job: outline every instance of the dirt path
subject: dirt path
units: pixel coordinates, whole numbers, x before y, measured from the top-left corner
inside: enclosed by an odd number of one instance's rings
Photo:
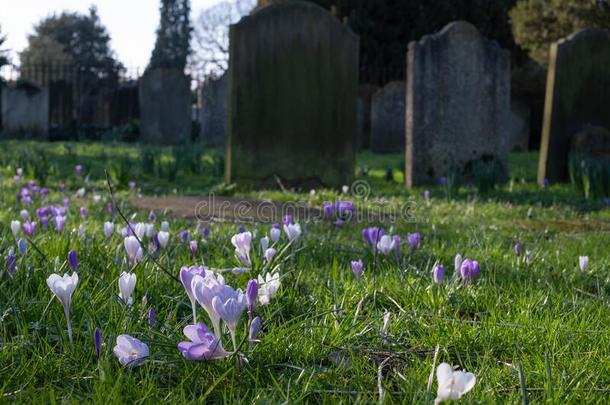
[[[266,223],[281,222],[284,215],[292,215],[295,220],[302,221],[320,219],[322,215],[321,209],[304,203],[296,204],[284,204],[275,202],[251,200],[241,198],[216,196],[210,197],[195,197],[167,196],[165,197],[143,197],[130,199],[130,204],[142,210],[152,210],[156,212],[166,211],[169,215],[182,218],[196,219],[207,222],[255,222]]]

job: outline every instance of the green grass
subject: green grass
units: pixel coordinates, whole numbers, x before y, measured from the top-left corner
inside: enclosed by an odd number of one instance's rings
[[[294,249],[287,250],[281,263],[282,287],[269,305],[255,310],[265,320],[259,343],[250,351],[223,361],[195,363],[184,360],[175,345],[185,339],[181,329],[191,322],[191,308],[183,287],[164,273],[154,261],[176,276],[181,266],[193,263],[187,245],[181,243],[178,234],[187,228],[193,236],[196,223],[170,219],[171,245],[153,258],[149,256],[134,269],[138,279],[131,309],[118,302],[117,278],[127,267],[120,235],[106,241],[101,230],[104,221],[121,219],[105,209],[110,196],[104,186],[104,170],[111,161],[126,158],[131,164],[127,179],[135,179],[144,194],[195,194],[220,189],[213,152],[203,152],[212,162],[199,174],[181,168],[174,181],[142,171],[137,146],[89,144],[42,144],[13,142],[0,144],[0,256],[16,246],[9,225],[23,207],[15,202],[18,189],[12,178],[18,164],[27,169],[26,180],[36,177],[36,156],[45,153],[49,171],[45,179],[52,191],[45,203],[61,204],[63,196],[55,187],[66,182],[71,199],[68,223],[62,235],[39,227],[12,280],[5,273],[0,280],[0,402],[73,403],[179,403],[207,401],[217,403],[377,402],[379,375],[387,403],[426,403],[428,378],[438,346],[437,364],[443,360],[477,375],[476,387],[462,399],[464,403],[522,403],[518,364],[522,366],[529,403],[607,403],[610,392],[610,319],[609,252],[610,212],[598,201],[584,200],[572,186],[557,184],[543,190],[534,184],[536,153],[511,155],[512,181],[483,196],[464,186],[449,200],[438,185],[430,188],[433,198],[428,206],[422,199],[423,188],[407,192],[401,185],[401,157],[360,154],[357,166],[367,166],[368,198],[356,201],[361,210],[373,207],[377,197],[383,197],[391,209],[410,201],[409,217],[392,224],[359,222],[338,229],[325,222],[303,224],[303,235]],[[67,271],[66,255],[70,249],[77,249],[81,262],[80,279],[70,311],[74,328],[74,348],[69,345],[61,306],[44,283],[50,273]],[[424,238],[420,248],[412,252],[404,245],[400,259],[377,257],[376,265],[360,234],[364,226],[381,225],[405,239],[408,232],[420,231]],[[230,239],[237,229],[236,224],[212,224],[208,243],[200,242],[199,260],[216,269],[236,266]],[[453,275],[453,258],[457,252],[481,262],[481,277],[467,287],[454,280],[439,286],[432,283],[431,270],[435,262],[444,263],[450,280]],[[123,370],[112,353],[115,337],[125,332],[149,344],[152,357],[140,367]],[[236,195],[290,201],[298,198],[316,204],[339,197],[335,190],[316,190],[316,194],[237,190]],[[90,176],[85,198],[74,197],[75,190],[84,185],[84,178],[74,175],[74,164],[84,163]],[[261,268],[257,264],[250,275],[226,275],[228,285],[242,288]],[[512,248],[518,239],[531,254],[531,264],[517,263]],[[102,358],[98,363],[93,352],[93,330],[100,327],[104,341]],[[258,234],[253,244],[255,262],[259,264],[258,238],[269,231],[269,225],[244,225]],[[348,263],[362,257],[366,266],[362,282],[352,276]],[[149,215],[125,205],[124,214],[144,223]],[[578,270],[578,255],[590,256],[589,271]],[[124,202],[132,195],[121,182],[116,198]],[[152,306],[157,314],[157,327],[147,325],[147,313]],[[396,168],[394,182],[384,181],[386,167]],[[89,217],[82,221],[77,212],[81,206],[89,207]],[[172,160],[170,151],[158,148],[161,159]],[[385,313],[390,313],[388,330],[382,331]],[[103,196],[98,204],[91,202],[94,192]],[[87,232],[81,238],[76,229],[82,224]],[[240,340],[244,337],[245,316],[240,325]],[[436,381],[432,387],[432,400],[436,393]],[[28,211],[42,204],[38,199]],[[206,319],[200,307],[198,317]]]

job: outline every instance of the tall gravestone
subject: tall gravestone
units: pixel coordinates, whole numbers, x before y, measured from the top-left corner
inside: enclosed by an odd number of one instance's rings
[[[389,83],[374,94],[372,99],[371,120],[371,139],[370,143],[371,151],[375,153],[398,153],[404,151],[405,143],[405,112],[406,86],[404,81],[394,81]]]
[[[507,125],[510,115],[510,54],[496,43],[484,38],[471,23],[459,21],[448,25],[437,34],[423,37],[420,41],[409,43],[407,67],[406,164],[406,183],[408,187],[437,181],[442,176],[456,172],[467,175],[477,160],[495,161],[500,171],[499,178],[506,178],[508,170],[509,139]]]
[[[188,142],[191,136],[191,102],[190,79],[182,70],[176,69],[154,68],[156,69],[148,69],[140,79],[139,87],[140,130],[142,142],[158,144],[178,144]]]
[[[309,187],[318,185],[337,186],[348,184],[354,173],[354,144],[356,128],[356,103],[358,92],[358,38],[327,11],[312,3],[286,0],[275,2],[254,12],[230,28],[230,48],[226,164],[226,181],[258,187],[277,185],[278,180],[285,186]]]
[[[31,136],[46,136],[49,128],[49,89],[45,87],[39,87],[33,84],[25,83],[19,86],[13,87],[6,86],[2,90],[1,95],[1,102],[2,130],[7,133],[14,135]]]
[[[538,182],[543,185],[546,178],[551,181],[568,180],[568,159],[572,137],[588,127],[600,127],[610,130],[610,32],[602,29],[584,29],[552,45],[550,51],[543,128],[540,151],[538,174]]]
[[[227,86],[228,78],[226,73],[218,78],[209,80],[204,83],[201,96],[202,100],[199,120],[201,125],[201,137],[204,143],[208,145],[215,146],[224,145],[225,138],[227,99]]]

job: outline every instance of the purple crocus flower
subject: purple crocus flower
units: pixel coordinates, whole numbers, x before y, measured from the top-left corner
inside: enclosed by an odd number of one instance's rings
[[[384,229],[375,227],[368,227],[363,230],[363,236],[365,240],[374,253],[375,253],[377,245],[379,241],[384,234]]]
[[[467,258],[462,261],[460,269],[460,274],[465,283],[475,280],[478,276],[480,272],[480,267],[478,262]]]
[[[77,174],[81,174],[83,169],[83,166],[80,164],[79,164],[75,166],[75,170]]]
[[[151,210],[149,213],[148,218],[149,221],[154,222],[156,220],[157,216],[154,211]]]
[[[66,187],[64,183],[63,183],[62,182],[59,186],[59,191],[63,193],[64,191],[65,193]]]
[[[101,331],[100,329],[96,327],[94,333],[94,349],[97,359],[99,360],[101,356],[102,346],[102,340]]]
[[[207,240],[209,236],[209,228],[205,226],[202,228],[201,229],[201,233],[204,240]]]
[[[401,241],[401,239],[399,235],[394,235],[393,238],[394,243],[394,247],[396,254],[397,258],[400,259],[401,249],[401,245],[400,247]]]
[[[88,211],[86,207],[81,207],[80,210],[80,214],[82,218],[82,219],[86,219],[87,217]]]
[[[136,187],[136,182],[134,181],[129,181],[128,184],[128,186],[130,190],[134,190]]]
[[[5,267],[8,274],[12,277],[13,275],[16,271],[16,262],[17,258],[13,250],[11,249],[8,254],[5,260]]]
[[[516,242],[515,246],[514,247],[515,256],[518,257],[521,255],[522,250],[522,246],[520,242]]]
[[[112,202],[108,202],[107,206],[107,210],[109,214],[112,214],[114,211],[114,204]]]
[[[352,272],[356,278],[360,279],[362,276],[363,270],[364,264],[363,266],[363,261],[360,259],[356,261],[351,261],[351,268]]]
[[[192,289],[192,281],[195,276],[205,277],[206,273],[206,268],[203,266],[195,266],[197,265],[189,267],[183,266],[180,271],[179,277],[181,281],[189,299],[191,304],[193,315],[193,323],[196,323],[196,305],[197,303],[196,298]]]
[[[292,224],[292,219],[293,221],[292,215],[286,215],[283,217],[283,221],[284,225],[288,225]]]
[[[426,203],[429,203],[430,199],[430,197],[431,195],[429,190],[425,190],[423,194],[424,199]]]
[[[261,318],[257,315],[252,321],[250,325],[249,332],[249,338],[250,342],[256,341],[262,327],[262,322]]]
[[[328,202],[324,202],[322,206],[323,214],[324,218],[330,219],[333,217],[334,209],[332,203]]]
[[[188,230],[185,230],[181,232],[180,235],[182,242],[185,243],[189,240],[189,234]]]
[[[432,272],[433,279],[434,283],[438,284],[442,284],[444,280],[445,274],[445,269],[443,265],[435,265]]]
[[[63,199],[63,208],[67,209],[69,207],[70,203],[70,199],[66,197],[66,198]]]
[[[193,240],[189,242],[189,245],[192,257],[195,258],[196,256],[197,251],[198,247],[198,244],[196,240]]]
[[[17,175],[15,175],[13,179],[15,183],[19,183],[21,179],[21,176]]]
[[[21,238],[20,238],[17,244],[19,253],[21,257],[25,256],[25,255],[27,251],[27,243],[25,239]]]
[[[148,323],[150,327],[155,327],[156,323],[156,316],[155,311],[153,307],[151,307],[148,314]]]
[[[183,330],[184,335],[190,340],[181,342],[177,344],[178,349],[186,359],[194,361],[207,361],[217,359],[223,359],[230,354],[224,350],[221,342],[208,328],[204,323],[198,323],[195,325],[188,325]]]
[[[48,196],[49,194],[49,189],[46,187],[44,187],[40,189],[40,194],[44,196]]]
[[[256,279],[253,279],[248,282],[246,290],[246,295],[247,309],[250,320],[252,317],[257,298],[258,294],[258,284]]]
[[[23,232],[30,238],[32,238],[36,229],[36,227],[37,223],[28,221],[28,222],[23,223],[22,226]]]
[[[77,271],[79,266],[79,261],[77,253],[75,250],[70,250],[67,257],[68,262],[73,272]]]
[[[421,241],[421,234],[417,232],[413,233],[408,234],[407,239],[408,244],[410,245],[413,250],[414,250],[420,245]]]
[[[58,215],[53,218],[53,223],[54,221],[55,228],[58,233],[61,233],[66,225],[67,219],[66,217],[61,215]]]
[[[239,226],[237,233],[240,234],[245,232],[245,228],[243,226]]]

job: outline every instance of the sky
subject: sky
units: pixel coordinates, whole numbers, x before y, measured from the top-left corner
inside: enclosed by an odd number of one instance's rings
[[[159,22],[159,0],[0,0],[0,25],[2,35],[6,35],[7,39],[3,48],[10,49],[12,62],[18,64],[19,60],[18,54],[27,44],[27,35],[33,32],[32,26],[45,17],[54,13],[60,13],[65,10],[70,11],[86,12],[92,4],[96,5],[101,21],[109,31],[112,39],[111,46],[116,53],[120,61],[127,67],[146,67],[155,41],[155,32]],[[191,0],[191,19],[195,20],[200,11],[220,2],[222,0]]]

